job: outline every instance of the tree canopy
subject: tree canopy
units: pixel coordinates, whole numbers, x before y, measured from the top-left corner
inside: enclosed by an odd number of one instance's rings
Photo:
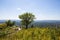
[[[21,23],[26,26],[26,30],[27,29],[29,24],[34,21],[35,17],[32,13],[29,13],[27,12],[21,15],[19,15],[20,20],[21,18]]]
[[[8,20],[5,22],[7,25],[8,26],[13,26],[15,23],[15,21]]]

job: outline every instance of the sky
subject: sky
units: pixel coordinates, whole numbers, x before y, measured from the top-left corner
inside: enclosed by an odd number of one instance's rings
[[[30,12],[30,13],[34,14],[36,19],[34,20],[60,20],[60,0],[0,0],[0,20],[6,19],[7,21],[7,19],[18,20],[19,19],[18,16],[26,12]]]

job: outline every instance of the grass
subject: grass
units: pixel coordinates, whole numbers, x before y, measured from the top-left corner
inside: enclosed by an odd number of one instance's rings
[[[60,40],[60,28],[56,29],[57,28],[27,28],[29,29],[25,29],[21,30],[9,35],[10,36],[5,36],[0,38],[0,40]]]

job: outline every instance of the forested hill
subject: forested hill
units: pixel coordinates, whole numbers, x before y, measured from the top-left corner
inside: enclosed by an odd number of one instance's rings
[[[56,26],[60,27],[60,20],[37,20],[33,22],[32,22],[31,26],[32,25],[36,27],[37,25],[37,27],[41,27],[52,26]],[[19,25],[17,26],[21,25],[21,24],[20,20],[12,20],[10,21],[15,21],[16,25]],[[7,20],[0,20],[0,23],[3,23]]]

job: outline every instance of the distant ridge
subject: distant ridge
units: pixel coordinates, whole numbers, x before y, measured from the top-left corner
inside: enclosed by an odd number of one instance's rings
[[[36,21],[32,22],[30,26],[32,25],[37,26],[47,26],[47,24],[50,25],[55,25],[60,26],[60,20],[34,20]],[[21,20],[12,20],[10,21],[15,21],[15,24],[19,26],[21,25]],[[3,23],[7,20],[0,20],[0,23]]]

